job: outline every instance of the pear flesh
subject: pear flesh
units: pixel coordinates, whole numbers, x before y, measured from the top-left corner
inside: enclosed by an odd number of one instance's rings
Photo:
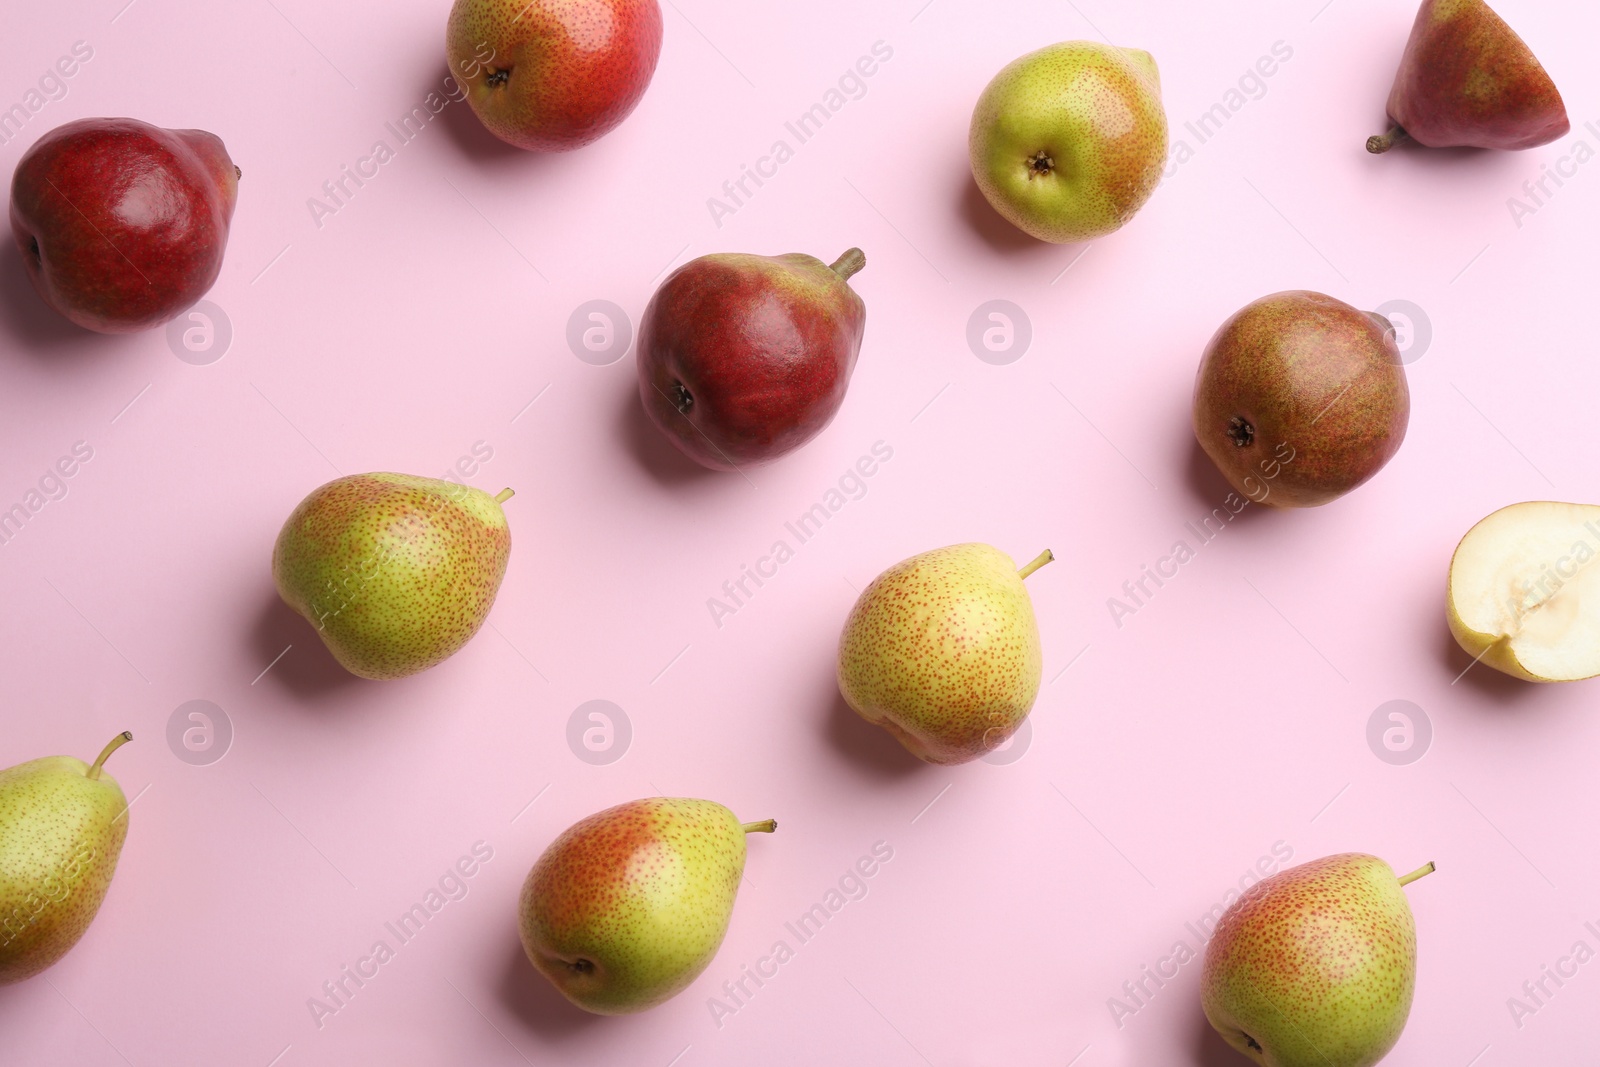
[[[1462,539],[1451,560],[1447,590],[1449,627],[1460,645],[1477,660],[1520,679],[1539,682],[1572,681],[1600,675],[1600,513],[1598,506],[1533,500],[1499,509],[1475,525]]]
[[[114,874],[128,830],[128,804],[118,783],[101,769],[107,758],[133,736],[125,732],[109,743],[93,765],[68,756],[46,757],[0,771],[0,985],[22,981],[50,968],[79,942],[97,914]]]
[[[969,129],[969,156],[975,183],[997,213],[1038,240],[1056,243],[1087,241],[1116,231],[1133,218],[1155,190],[1167,160],[1168,130],[1155,60],[1148,52],[1087,41],[1067,41],[1026,54],[1004,67],[987,86],[975,106]]]
[[[594,1014],[613,1015],[642,1011],[676,996],[706,969],[723,941],[745,865],[747,833],[775,831],[775,820],[743,824],[725,806],[706,800],[656,797],[622,804],[585,818],[561,834],[538,859],[524,882],[519,905],[519,931],[528,960],[573,1004]]]
[[[1432,863],[1400,879],[1384,860],[1363,853],[1328,856],[1281,872],[1254,885],[1225,911],[1207,948],[1201,977],[1203,1009],[1209,1021],[1227,1043],[1263,1067],[1373,1067],[1399,1042],[1415,995],[1416,929],[1403,886],[1435,870]]]
[[[1010,557],[990,545],[973,543],[947,547],[911,557],[884,572],[863,591],[845,623],[839,645],[837,679],[843,699],[863,718],[886,729],[914,755],[932,764],[968,763],[1005,743],[1019,728],[1035,703],[1042,674],[1042,656],[1037,623],[1023,579],[1054,558],[1048,550],[1020,571]]]
[[[495,498],[475,488],[444,480],[389,473],[373,473],[339,478],[315,490],[290,515],[276,541],[271,568],[282,600],[313,624],[336,659],[352,673],[367,679],[396,679],[428,669],[454,654],[477,633],[490,612],[507,565],[511,538],[501,503],[512,495],[508,489]]]

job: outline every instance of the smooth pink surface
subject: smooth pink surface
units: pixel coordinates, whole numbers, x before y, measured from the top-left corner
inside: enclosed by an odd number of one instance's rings
[[[1551,70],[1573,108],[1574,134],[1527,154],[1367,152],[1414,12],[1409,1],[1188,4],[905,2],[769,4],[673,0],[656,83],[627,123],[588,150],[545,158],[504,149],[453,103],[318,228],[305,203],[442,81],[445,5],[114,3],[23,6],[0,41],[0,105],[9,105],[79,39],[95,54],[0,152],[5,169],[45,130],[77,116],[121,114],[219,133],[244,173],[226,264],[210,299],[232,319],[232,349],[208,367],[175,359],[163,332],[105,338],[72,329],[39,304],[9,246],[0,258],[0,508],[20,500],[54,461],[85,440],[94,456],[0,553],[6,705],[0,764],[61,752],[89,757],[123,727],[137,735],[111,767],[136,802],[123,863],[100,918],[80,946],[46,976],[0,991],[5,1065],[740,1064],[1242,1065],[1204,1027],[1193,962],[1117,1029],[1106,1002],[1158,961],[1278,841],[1301,859],[1354,849],[1441,871],[1411,887],[1422,949],[1416,1006],[1392,1065],[1574,1063],[1593,1048],[1600,962],[1587,963],[1517,1028],[1506,1002],[1600,926],[1597,682],[1538,689],[1468,665],[1443,625],[1444,570],[1458,537],[1490,510],[1526,498],[1600,501],[1595,462],[1594,258],[1600,162],[1577,166],[1517,224],[1506,202],[1583,142],[1599,145],[1594,11],[1511,0],[1496,5]],[[817,441],[749,478],[696,472],[639,415],[632,356],[600,368],[575,359],[564,336],[574,308],[604,298],[637,315],[668,266],[712,250],[866,252],[867,340],[843,411]],[[1225,496],[1189,433],[1190,388],[1201,350],[1218,323],[1257,295],[1313,287],[1366,307],[1409,299],[1432,318],[1433,346],[1409,368],[1414,410],[1406,445],[1385,471],[1350,497],[1315,512],[1244,514],[1118,629],[1106,604]],[[279,523],[308,491],[342,471],[444,472],[481,441],[494,450],[471,483],[512,488],[513,555],[491,626],[446,665],[401,683],[349,679],[275,597],[267,566]],[[548,841],[583,814],[654,792],[710,797],[781,829],[752,843],[749,871],[722,954],[684,996],[646,1015],[599,1021],[569,1010],[522,959],[513,912],[520,879]],[[961,540],[988,540],[1022,561],[1049,545],[1060,559],[1029,579],[1044,636],[1045,679],[1029,751],[1011,766],[922,767],[842,707],[833,684],[834,641],[859,586],[905,555]],[[1193,149],[1129,228],[1086,249],[1039,245],[1009,230],[971,188],[964,151],[970,105],[995,70],[1029,48],[1101,32],[1157,56],[1175,136]],[[319,1030],[306,1004],[480,840],[495,851],[469,887]],[[719,229],[705,205],[881,39],[894,56]],[[706,605],[881,440],[894,456],[719,629]],[[1390,699],[1414,700],[1433,721],[1433,750],[1410,767],[1381,763],[1364,739],[1370,714]],[[581,763],[565,742],[568,716],[596,697],[617,702],[633,721],[632,750],[608,767]],[[163,737],[175,707],[214,700],[234,722],[233,750],[211,767],[181,763]],[[964,336],[974,308],[999,297],[1027,309],[1033,347],[1009,367],[980,362]],[[880,840],[894,856],[809,944],[785,930]],[[1294,53],[1206,144],[1185,130],[1280,40]],[[719,1028],[707,1003],[782,938],[796,954]]]

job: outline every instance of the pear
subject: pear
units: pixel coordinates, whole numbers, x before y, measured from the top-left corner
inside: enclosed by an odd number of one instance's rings
[[[1054,557],[1048,550],[1019,570],[1009,556],[988,544],[952,545],[912,557],[883,572],[861,593],[844,626],[839,645],[837,675],[840,691],[847,703],[866,720],[883,727],[917,757],[933,764],[956,764],[971,761],[1004,744],[1021,725],[1036,699],[1043,668],[1037,622],[1023,580]]]
[[[118,783],[101,769],[108,758],[133,736],[125,732],[112,739],[92,766],[70,756],[45,757],[0,771],[0,984],[18,983],[51,967],[78,943],[94,919],[113,878],[128,830],[128,804]]]
[[[1343,854],[1323,858],[1280,872],[1254,885],[1225,911],[1206,950],[1201,979],[1203,1009],[1210,1023],[1230,1045],[1264,1067],[1372,1067],[1397,1044],[1413,1001],[1416,963],[1416,929],[1403,887],[1436,869],[1432,863],[1400,879],[1383,860],[1364,854]]]
[[[1525,149],[1552,142],[1570,131],[1570,122],[1559,90],[1527,45],[1483,0],[1423,0],[1386,107],[1392,125],[1388,133],[1368,138],[1367,151],[1380,154],[1407,137],[1425,146]]]
[[[339,478],[313,491],[291,514],[277,538],[271,568],[283,601],[315,625],[326,646],[345,668],[364,679],[393,679],[420,672],[449,658],[477,633],[491,609],[507,565],[511,539],[501,504],[513,494],[508,488],[493,498],[477,489],[449,481],[392,473],[372,473]]]
[[[1600,675],[1600,566],[1600,506],[1533,500],[1497,510],[1472,527],[1458,545],[1451,561],[1447,590],[1448,620],[1452,635],[1473,658],[1517,678],[1536,682],[1571,681]]]
[[[1321,293],[1291,290],[1257,300],[1232,316],[1209,341],[1197,373],[1193,401],[1193,424],[1198,443],[1238,491],[1257,503],[1281,507],[1313,507],[1333,500],[1369,480],[1395,455],[1404,439],[1409,417],[1409,393],[1392,323]]]
[[[745,864],[747,834],[775,832],[775,820],[742,824],[725,806],[706,800],[656,797],[625,803],[585,818],[562,833],[537,860],[524,883],[518,907],[522,946],[533,965],[579,1008],[601,1015],[633,1013],[658,1005],[682,991],[707,968],[724,938]]]
[[[1128,223],[1155,190],[1167,161],[1168,129],[1156,63],[1148,52],[1085,41],[1069,41],[1046,47],[1016,59],[997,74],[982,93],[974,109],[969,130],[969,155],[975,182],[994,209],[1015,226],[1037,239],[1057,243],[1086,241],[1113,232]]]

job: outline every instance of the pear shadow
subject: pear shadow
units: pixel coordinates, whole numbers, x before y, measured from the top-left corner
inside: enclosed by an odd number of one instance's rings
[[[109,359],[121,357],[127,341],[118,337],[99,334],[76,325],[51,308],[33,286],[14,241],[0,236],[0,328],[15,344],[10,347],[43,364],[59,364],[63,356],[75,359]]]
[[[1231,514],[1231,523],[1254,523],[1263,515],[1280,509],[1252,501],[1235,513],[1226,504],[1230,497],[1249,499],[1233,487],[1192,435],[1188,439],[1188,455],[1184,473],[1184,482],[1193,500],[1208,514],[1219,508],[1225,515]]]
[[[497,994],[503,1007],[528,1030],[553,1039],[567,1039],[593,1029],[604,1017],[584,1011],[571,1003],[531,964],[518,938],[512,938],[504,964]]]
[[[1055,256],[1070,264],[1082,253],[1080,244],[1062,245],[1040,240],[1022,231],[997,212],[989,202],[968,171],[963,171],[964,178],[958,197],[958,212],[968,227],[990,250],[1009,256],[1024,256],[1038,258]]]
[[[311,624],[287,605],[274,592],[257,617],[250,638],[254,656],[263,667],[273,664],[260,681],[277,686],[298,700],[319,701],[353,690],[364,681],[341,666],[328,650]]]
[[[823,726],[828,743],[849,763],[865,774],[884,780],[898,780],[931,771],[932,766],[917,758],[884,729],[865,720],[852,709],[835,687],[831,707]]]
[[[1251,1061],[1226,1043],[1201,1010],[1198,1014],[1193,1063],[1198,1067],[1246,1067]]]
[[[674,487],[707,482],[724,475],[738,479],[737,473],[715,471],[700,465],[682,453],[650,420],[638,395],[636,375],[630,374],[628,388],[622,392],[617,414],[616,432],[632,457],[654,480],[665,486]]]

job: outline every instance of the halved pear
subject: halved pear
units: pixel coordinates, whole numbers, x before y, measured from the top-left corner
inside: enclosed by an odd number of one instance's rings
[[[1538,682],[1573,681],[1600,675],[1600,506],[1534,500],[1502,508],[1477,523],[1460,542],[1451,561],[1447,594],[1449,628],[1462,647],[1480,661],[1515,677]]]

